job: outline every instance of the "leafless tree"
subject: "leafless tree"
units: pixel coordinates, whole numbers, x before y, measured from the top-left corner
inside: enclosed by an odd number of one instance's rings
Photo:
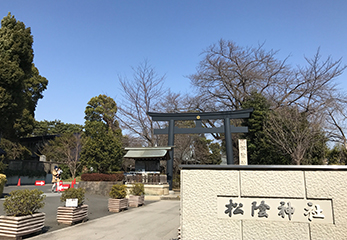
[[[335,61],[330,57],[324,60],[320,54],[320,48],[312,58],[305,57],[307,64],[305,67],[293,67],[287,64],[287,58],[283,60],[278,60],[276,56],[277,51],[265,51],[263,44],[256,47],[241,47],[230,41],[221,40],[217,43],[207,48],[203,53],[203,58],[198,67],[197,73],[189,76],[191,82],[196,88],[198,92],[193,105],[193,109],[200,111],[211,111],[234,110],[240,109],[243,102],[253,91],[260,93],[268,99],[274,109],[285,107],[297,107],[300,112],[305,112],[309,115],[316,115],[316,118],[322,118],[322,115],[329,116],[331,115],[330,122],[343,120],[343,117],[336,118],[334,107],[345,101],[339,96],[339,90],[334,81],[342,74],[346,67],[342,65],[341,59]],[[209,125],[214,126],[215,122],[208,122]],[[219,135],[213,136],[218,139]]]
[[[272,144],[276,145],[281,149],[283,153],[290,155],[292,159],[292,164],[300,165],[306,153],[314,146],[316,142],[320,140],[321,127],[319,119],[314,119],[308,120],[308,114],[304,112],[300,112],[298,108],[288,107],[284,107],[276,110],[271,113],[265,123],[264,130],[268,137],[272,140]]]
[[[133,134],[137,135],[144,141],[144,145],[149,146],[155,146],[157,142],[158,138],[153,132],[154,128],[159,128],[160,123],[152,121],[151,117],[146,114],[151,111],[157,112],[158,105],[165,93],[163,85],[166,76],[158,76],[154,68],[146,60],[136,68],[133,68],[133,77],[130,81],[127,77],[118,77],[122,87],[124,100],[118,108],[119,110],[119,114],[118,118],[123,129],[127,129]]]
[[[81,163],[79,159],[82,148],[84,141],[81,133],[71,134],[73,133],[65,133],[48,142],[40,152],[47,157],[51,161],[53,161],[66,164],[69,168],[72,178],[75,178],[77,169],[80,167]]]
[[[200,98],[199,99],[200,107],[218,110],[239,110],[243,101],[252,91],[256,91],[260,93],[266,93],[270,96],[274,96],[273,86],[278,84],[280,79],[287,79],[290,75],[290,70],[285,61],[280,61],[275,58],[276,52],[272,51],[266,52],[261,45],[256,48],[243,48],[238,46],[234,43],[229,41],[220,40],[218,44],[212,45],[203,52],[204,58],[200,63],[198,68],[197,73],[189,76],[192,84],[198,89]]]
[[[326,123],[327,134],[330,140],[337,143],[342,144],[345,150],[347,150],[347,131],[346,133],[347,125],[347,108],[346,103],[340,103],[335,105],[327,110],[327,117],[326,115],[327,125]]]

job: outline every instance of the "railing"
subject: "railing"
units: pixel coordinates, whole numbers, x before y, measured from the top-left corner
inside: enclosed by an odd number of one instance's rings
[[[144,173],[138,173],[131,175],[127,175],[125,176],[125,180],[126,184],[141,183],[145,184],[154,185],[166,184],[167,182],[167,176],[165,175],[156,174]]]

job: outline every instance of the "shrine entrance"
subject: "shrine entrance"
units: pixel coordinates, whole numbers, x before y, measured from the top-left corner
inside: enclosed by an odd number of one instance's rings
[[[251,113],[253,112],[253,108],[248,109],[232,111],[193,113],[160,113],[148,112],[148,114],[152,119],[154,121],[168,121],[169,123],[168,127],[163,129],[155,129],[153,134],[168,134],[168,146],[174,146],[174,134],[188,134],[211,133],[224,133],[225,135],[226,150],[227,156],[227,164],[230,165],[234,164],[233,157],[232,141],[231,134],[234,133],[244,133],[248,132],[248,127],[236,127],[231,125],[230,122],[231,119],[242,119],[249,118]],[[167,162],[167,178],[170,188],[168,189],[172,190],[173,170],[174,148],[170,153],[170,158]],[[207,128],[202,126],[202,120],[217,120],[219,119],[223,120],[223,125],[219,127]],[[175,126],[175,121],[195,121],[195,128],[180,128]]]

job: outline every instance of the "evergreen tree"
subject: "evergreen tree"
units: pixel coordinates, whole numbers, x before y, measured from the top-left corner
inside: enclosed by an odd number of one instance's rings
[[[328,150],[327,155],[327,163],[330,165],[346,165],[347,163],[347,153],[345,147],[341,144],[337,144],[330,150]]]
[[[209,164],[218,165],[221,163],[221,148],[220,144],[211,140],[206,138],[204,134],[194,134],[193,147],[193,157],[197,163],[209,165]]]
[[[34,123],[34,114],[38,100],[43,97],[42,92],[45,90],[48,83],[47,79],[39,75],[38,69],[33,65],[33,48],[32,50],[33,39],[30,28],[26,28],[23,22],[17,21],[10,13],[1,20],[0,37],[0,134],[4,137],[12,140],[26,135],[32,131]]]
[[[250,165],[255,164],[269,165],[286,164],[290,164],[291,160],[290,156],[286,154],[282,154],[282,152],[271,143],[269,138],[265,134],[263,128],[264,122],[270,111],[270,105],[266,98],[262,95],[256,92],[252,92],[250,96],[243,102],[242,107],[243,109],[253,108],[254,110],[250,118],[244,121],[243,125],[248,127],[248,133],[245,133],[243,137],[247,139],[248,151],[248,162]]]
[[[85,143],[82,149],[81,160],[82,165],[88,167],[88,168],[93,167],[94,170],[100,173],[106,173],[112,171],[116,171],[120,170],[122,163],[122,157],[124,156],[124,152],[122,148],[122,134],[115,116],[117,109],[116,104],[113,99],[104,95],[100,95],[93,98],[89,101],[85,112],[86,116],[85,129]]]
[[[31,135],[32,136],[57,135],[67,133],[81,133],[84,127],[83,126],[78,124],[74,124],[64,123],[59,120],[49,121],[46,120],[42,121],[36,121],[34,127],[33,131]]]

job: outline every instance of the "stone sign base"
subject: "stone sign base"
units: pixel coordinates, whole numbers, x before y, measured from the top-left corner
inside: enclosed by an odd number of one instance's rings
[[[347,166],[242,166],[230,165],[224,166],[200,165],[181,165],[181,239],[193,240],[212,239],[227,240],[232,239],[249,240],[253,239],[262,240],[288,240],[297,239],[304,240],[323,239],[346,239],[347,225],[347,189],[345,185],[347,181]]]

